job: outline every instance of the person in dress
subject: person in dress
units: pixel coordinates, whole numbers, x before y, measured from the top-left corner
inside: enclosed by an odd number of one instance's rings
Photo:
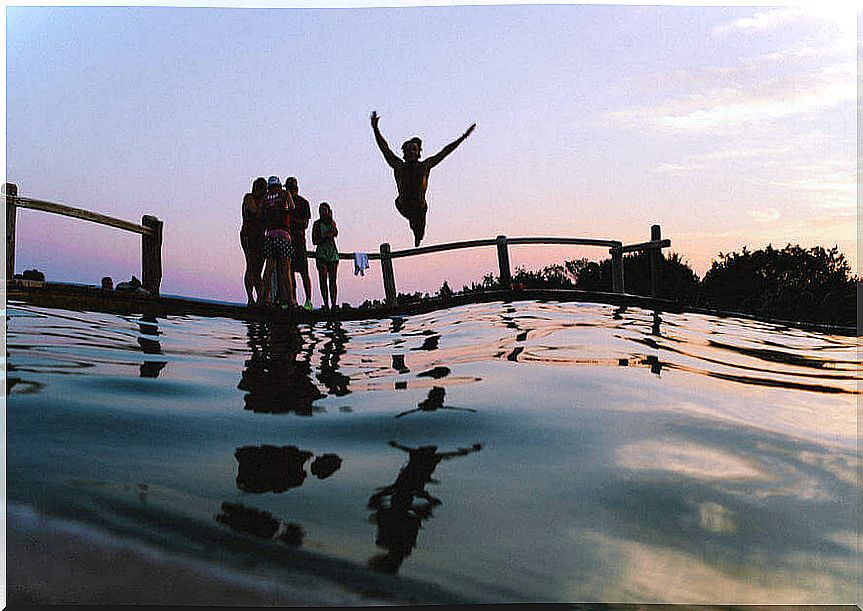
[[[338,232],[337,226],[333,218],[330,205],[326,202],[322,202],[319,207],[319,219],[314,222],[312,229],[312,241],[316,248],[316,261],[322,298],[322,308],[327,309],[329,303],[333,308],[337,308],[337,271],[339,260],[339,254],[335,242]]]

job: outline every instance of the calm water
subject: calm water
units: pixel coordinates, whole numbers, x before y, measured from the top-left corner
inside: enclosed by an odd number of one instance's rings
[[[861,373],[858,338],[831,336],[743,320],[616,310],[613,306],[524,302],[485,304],[401,319],[295,327],[193,317],[155,320],[38,308],[8,303],[7,492],[11,507],[53,516],[175,555],[214,562],[226,571],[279,581],[289,575],[322,589],[332,582],[423,602],[566,601],[765,603],[847,603],[856,601],[857,411]]]

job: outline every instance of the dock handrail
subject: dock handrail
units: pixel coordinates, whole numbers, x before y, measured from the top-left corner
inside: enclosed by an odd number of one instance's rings
[[[163,237],[163,222],[154,216],[144,215],[140,224],[83,209],[44,200],[19,196],[17,185],[13,183],[5,183],[6,223],[6,252],[7,256],[6,273],[7,281],[11,281],[14,276],[17,216],[18,208],[40,211],[78,219],[142,235],[142,285],[154,295],[159,294],[162,275],[161,252]]]
[[[651,229],[651,241],[625,245],[617,240],[606,239],[569,237],[523,237],[509,238],[503,235],[492,238],[459,241],[393,251],[388,243],[381,244],[378,253],[371,252],[367,253],[368,260],[380,260],[381,264],[386,303],[392,305],[397,303],[397,295],[393,265],[393,259],[478,247],[496,246],[498,253],[499,275],[500,282],[503,287],[509,289],[512,284],[508,250],[510,245],[549,245],[558,244],[607,247],[611,258],[613,293],[625,293],[623,269],[623,254],[631,252],[652,251],[655,256],[651,258],[651,297],[657,297],[657,261],[662,248],[670,247],[670,239],[662,239],[659,225],[653,225]],[[340,252],[338,257],[342,260],[354,260],[354,253]],[[307,252],[307,258],[315,259],[314,252]]]
[[[10,197],[7,193],[7,205],[11,204],[21,208],[42,211],[88,221],[144,235],[150,235],[152,230],[148,227],[105,215],[61,204],[25,197]]]
[[[512,289],[512,281],[509,257],[509,245],[549,245],[556,244],[606,247],[611,257],[613,293],[625,294],[623,259],[624,253],[650,251],[651,297],[658,297],[658,268],[662,249],[671,246],[670,239],[662,239],[660,225],[652,225],[649,241],[626,245],[617,240],[606,239],[569,237],[521,237],[511,238],[501,235],[494,238],[459,241],[393,251],[388,243],[381,243],[378,252],[367,252],[368,259],[381,261],[386,304],[393,305],[398,302],[393,264],[394,259],[469,248],[496,246],[498,256],[499,280],[503,289]],[[142,285],[152,293],[158,296],[162,275],[161,250],[163,238],[163,222],[154,216],[144,215],[140,224],[53,202],[18,196],[17,184],[5,182],[5,195],[7,210],[7,280],[13,279],[15,259],[15,231],[18,208],[36,210],[76,218],[142,235]],[[339,259],[352,260],[355,253],[340,253]],[[315,258],[314,252],[307,252],[307,258]]]

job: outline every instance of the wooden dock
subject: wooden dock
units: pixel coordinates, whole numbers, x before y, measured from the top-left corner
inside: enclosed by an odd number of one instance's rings
[[[333,311],[290,311],[198,299],[161,295],[163,223],[153,215],[144,215],[140,224],[67,205],[19,195],[16,183],[4,183],[7,212],[7,300],[20,300],[37,305],[69,309],[125,313],[144,313],[155,316],[184,315],[223,316],[247,320],[268,320],[285,318],[302,322],[321,320],[359,320],[422,313],[472,303],[521,300],[588,301],[624,306],[635,306],[664,311],[681,311],[677,302],[658,298],[659,263],[662,249],[670,246],[670,240],[662,238],[659,225],[652,225],[648,241],[626,245],[615,239],[567,237],[498,237],[438,244],[397,251],[393,251],[388,243],[381,244],[377,252],[368,252],[368,259],[381,262],[384,294],[383,305],[369,308],[344,308]],[[52,282],[44,283],[14,279],[17,217],[19,209],[57,214],[141,235],[142,284],[147,293],[107,290],[97,287]],[[396,259],[478,247],[493,247],[497,250],[499,290],[458,294],[447,298],[433,297],[417,302],[404,303],[399,300],[394,264]],[[513,245],[546,245],[550,244],[588,246],[604,248],[611,258],[612,293],[577,290],[521,289],[513,285],[508,248]],[[627,295],[625,288],[623,257],[625,253],[642,251],[651,253],[651,296]],[[353,260],[355,253],[338,253],[341,259]]]
[[[169,316],[191,315],[229,318],[252,321],[271,321],[280,320],[301,323],[336,320],[341,321],[379,319],[420,314],[470,304],[529,300],[552,302],[591,302],[627,307],[637,307],[659,311],[682,312],[682,307],[674,301],[616,293],[546,289],[502,290],[457,294],[449,298],[432,297],[415,303],[387,305],[367,308],[341,308],[334,310],[293,311],[206,300],[166,296],[152,296],[129,292],[107,290],[92,286],[15,280],[7,288],[7,301],[19,301],[39,307],[124,314],[137,314],[162,318]]]

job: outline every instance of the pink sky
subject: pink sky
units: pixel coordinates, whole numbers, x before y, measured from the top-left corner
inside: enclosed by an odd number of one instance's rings
[[[237,239],[240,200],[255,175],[299,176],[301,191],[311,202],[330,201],[340,225],[340,251],[376,251],[382,241],[400,250],[413,245],[407,223],[393,210],[394,180],[374,144],[367,117],[373,109],[381,114],[381,129],[394,148],[411,135],[424,137],[424,154],[432,154],[477,121],[476,132],[431,174],[427,244],[504,235],[593,237],[635,242],[648,239],[650,224],[660,224],[673,247],[702,276],[717,253],[797,242],[805,247],[838,245],[857,272],[856,135],[856,25],[853,12],[818,8],[521,5],[320,10],[10,7],[7,12],[7,179],[18,184],[22,195],[60,202],[135,221],[151,213],[165,220],[163,292],[241,302],[243,262]],[[52,279],[97,284],[103,274],[118,280],[141,274],[138,236],[24,210],[19,215],[17,271],[36,266]],[[435,292],[445,278],[456,289],[497,268],[493,247],[395,262],[399,291]],[[578,256],[606,257],[604,249],[519,247],[511,254],[513,266],[539,267]],[[345,261],[340,274],[344,301],[383,297],[378,269],[358,279]]]

